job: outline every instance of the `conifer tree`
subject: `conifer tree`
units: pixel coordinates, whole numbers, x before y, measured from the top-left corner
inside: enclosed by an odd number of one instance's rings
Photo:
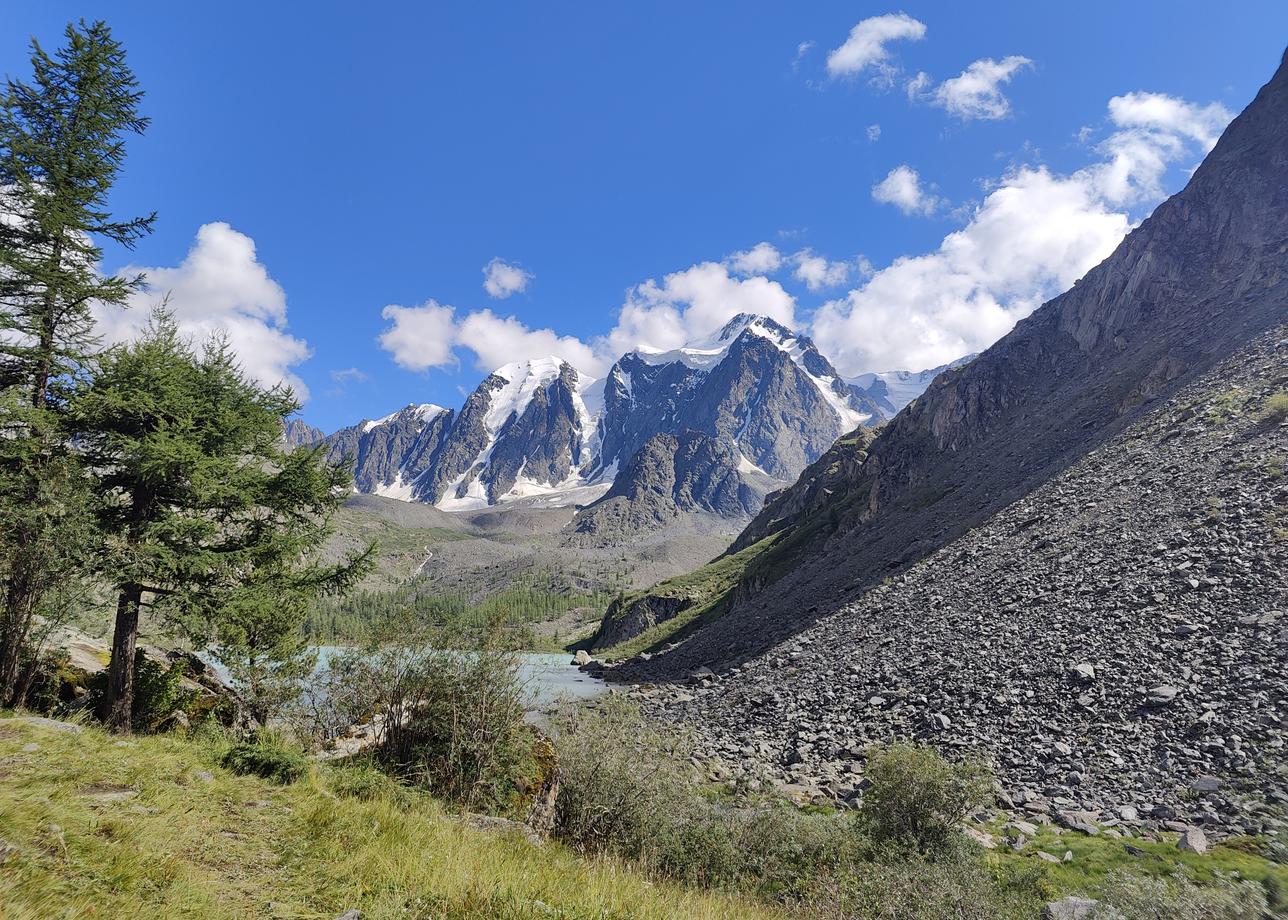
[[[71,401],[70,424],[103,498],[98,518],[108,537],[102,573],[116,588],[117,601],[105,719],[114,730],[129,731],[132,704],[134,655],[141,609],[146,605],[199,642],[211,640],[289,660],[307,601],[321,593],[342,590],[370,568],[373,546],[330,566],[317,561],[317,553],[330,531],[329,520],[349,486],[349,472],[325,463],[320,447],[304,447],[286,453],[282,440],[285,420],[299,407],[288,387],[263,388],[243,375],[226,341],[215,339],[198,351],[181,337],[170,315],[159,309],[143,339],[106,353],[98,360],[90,385]]]
[[[95,348],[92,308],[120,306],[142,279],[102,276],[97,268],[102,240],[130,246],[151,229],[153,215],[121,221],[111,214],[107,200],[123,164],[126,137],[142,133],[148,122],[138,112],[141,95],[122,48],[103,22],[81,23],[66,28],[66,45],[50,56],[34,39],[31,45],[32,81],[7,80],[0,96],[0,338],[0,518],[0,572],[3,576],[3,605],[0,609],[0,704],[15,704],[19,665],[43,592],[80,563],[88,535],[76,462],[60,432],[59,414],[69,382]]]

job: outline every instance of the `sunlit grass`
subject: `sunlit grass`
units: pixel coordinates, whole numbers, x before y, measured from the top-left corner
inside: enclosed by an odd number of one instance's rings
[[[471,830],[424,795],[378,796],[368,801],[334,794],[329,770],[315,769],[305,781],[284,787],[217,768],[215,748],[163,736],[116,741],[93,727],[74,735],[0,721],[0,838],[18,850],[0,868],[0,917],[16,920],[93,917],[332,918],[349,908],[359,908],[367,920],[398,917],[767,918],[787,915],[736,897],[703,893],[656,881],[615,860],[585,860],[556,843],[537,848],[517,837]],[[40,750],[25,753],[22,746],[35,742]]]

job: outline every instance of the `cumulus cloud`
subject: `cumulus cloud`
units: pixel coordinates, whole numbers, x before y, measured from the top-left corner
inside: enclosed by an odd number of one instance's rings
[[[902,12],[881,15],[862,20],[853,27],[846,41],[839,47],[829,52],[826,64],[828,73],[834,77],[856,75],[865,70],[872,69],[887,80],[893,69],[887,43],[899,40],[919,40],[925,37],[926,25]]]
[[[1233,117],[1233,113],[1218,102],[1202,107],[1179,98],[1159,93],[1135,92],[1112,98],[1109,103],[1109,121],[1118,129],[1098,146],[1108,159],[1098,170],[1098,180],[1107,198],[1117,204],[1132,204],[1159,198],[1163,194],[1162,181],[1169,165],[1187,154],[1188,142],[1195,142],[1204,154],[1214,146],[1221,132]]]
[[[825,304],[814,316],[813,331],[817,343],[844,373],[933,367],[988,346],[1039,305],[1066,288],[1111,253],[1135,221],[1127,206],[1152,204],[1162,196],[1166,170],[1203,151],[1231,115],[1219,107],[1200,108],[1170,97],[1145,100],[1134,94],[1110,100],[1109,121],[1117,130],[1093,149],[1102,157],[1087,167],[1062,176],[1041,165],[1011,168],[992,188],[962,228],[948,235],[934,252],[898,259],[842,298]]]
[[[484,277],[483,286],[488,295],[495,299],[504,299],[514,294],[524,292],[534,277],[532,273],[517,265],[508,263],[498,258],[493,258],[482,270]]]
[[[530,329],[514,316],[501,317],[486,309],[467,314],[457,325],[456,343],[475,352],[475,366],[480,370],[489,372],[509,362],[547,356],[553,356],[563,359],[577,369],[593,376],[601,376],[609,366],[590,346],[573,336],[559,335],[550,329]]]
[[[926,189],[922,186],[920,177],[916,170],[905,164],[893,168],[882,181],[873,186],[871,193],[876,201],[895,205],[906,215],[931,215],[944,203],[942,199]]]
[[[129,276],[142,272],[146,277],[146,287],[131,297],[128,309],[100,305],[95,308],[97,331],[108,344],[129,341],[139,336],[149,322],[152,307],[166,298],[182,333],[200,342],[216,334],[226,335],[247,375],[266,385],[286,383],[294,388],[298,399],[307,399],[308,389],[292,369],[312,354],[306,341],[288,334],[286,294],[258,260],[254,240],[221,221],[200,226],[194,244],[178,267],[124,267],[119,274]]]
[[[872,124],[867,127],[866,132],[867,140],[871,143],[875,143],[881,137],[881,128],[880,124]]]
[[[783,259],[781,253],[769,242],[760,242],[750,249],[737,252],[726,258],[725,263],[732,272],[741,276],[773,274],[781,267]]]
[[[994,120],[1006,117],[1011,111],[1010,102],[1002,91],[1002,86],[1008,83],[1019,70],[1032,66],[1032,61],[1027,57],[1012,55],[998,61],[988,58],[978,60],[969,65],[959,76],[946,80],[931,91],[930,87],[933,82],[927,73],[921,72],[906,86],[911,99],[923,99],[964,120]]]
[[[424,371],[432,367],[455,366],[457,360],[452,350],[455,338],[454,308],[431,299],[421,305],[408,307],[394,304],[384,307],[381,316],[392,324],[378,336],[379,345],[388,352],[399,366],[415,371]]]
[[[796,266],[792,276],[806,284],[809,290],[815,292],[844,284],[849,279],[852,269],[851,263],[843,261],[831,261],[809,249],[804,249],[792,256]]]
[[[725,264],[705,262],[665,276],[660,283],[652,278],[630,290],[620,311],[617,325],[599,344],[602,353],[615,356],[637,348],[656,351],[671,350],[715,331],[738,313],[754,313],[768,316],[788,326],[795,326],[795,300],[777,281],[760,276],[739,279],[732,276]]]

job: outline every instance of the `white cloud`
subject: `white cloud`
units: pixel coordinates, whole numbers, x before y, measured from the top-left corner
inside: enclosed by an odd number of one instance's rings
[[[994,120],[1006,117],[1011,112],[1010,103],[1001,89],[1021,69],[1032,66],[1032,61],[1024,56],[1012,55],[998,61],[987,58],[975,61],[957,77],[946,80],[930,93],[929,86],[932,81],[927,73],[919,73],[907,86],[910,99],[922,98],[964,120],[980,119]]]
[[[798,69],[801,60],[811,51],[815,44],[813,41],[803,41],[798,44],[795,56],[792,62],[792,70]]]
[[[95,308],[97,331],[108,344],[134,340],[148,324],[152,307],[166,298],[182,333],[199,342],[215,334],[225,334],[247,375],[268,386],[283,382],[292,386],[301,401],[308,398],[308,389],[291,369],[311,356],[308,343],[287,333],[286,294],[257,259],[254,240],[220,221],[200,226],[194,244],[178,267],[124,267],[119,274],[128,276],[143,272],[146,276],[146,287],[131,297],[128,309],[100,306]]]
[[[482,269],[484,276],[483,288],[493,299],[504,299],[514,294],[524,292],[534,277],[532,273],[517,265],[508,263],[498,258],[494,258]]]
[[[905,164],[893,168],[882,181],[873,186],[871,193],[876,201],[895,205],[906,215],[919,214],[925,216],[931,215],[944,203],[943,199],[922,187],[919,175],[916,170]]]
[[[1119,129],[1096,148],[1103,159],[1069,175],[1058,175],[1043,166],[1021,166],[1006,173],[977,207],[965,226],[947,236],[933,253],[898,259],[842,298],[824,305],[814,316],[813,334],[820,347],[844,373],[932,367],[987,347],[1040,304],[1065,289],[1113,251],[1134,222],[1126,206],[1152,204],[1162,196],[1166,170],[1201,152],[1230,115],[1223,109],[1195,107],[1178,99],[1142,101],[1133,94],[1109,102],[1110,121]]]
[[[659,351],[671,350],[713,332],[737,314],[746,312],[766,315],[788,326],[795,326],[795,300],[780,284],[762,276],[739,279],[731,276],[726,266],[713,262],[705,262],[665,276],[660,284],[651,279],[630,290],[621,308],[616,327],[597,344],[602,354],[615,356],[637,348]]]
[[[904,13],[892,13],[864,19],[854,26],[845,42],[827,55],[827,70],[831,76],[855,75],[871,67],[888,77],[892,68],[889,62],[890,53],[885,44],[898,40],[921,40],[926,34],[926,25]]]
[[[760,242],[750,249],[734,253],[725,260],[725,264],[733,273],[744,276],[772,274],[780,269],[782,262],[782,254],[769,242]]]
[[[1119,204],[1132,204],[1161,197],[1163,179],[1169,164],[1185,156],[1188,140],[1197,143],[1202,153],[1209,151],[1234,114],[1219,103],[1199,106],[1166,94],[1135,92],[1112,98],[1109,103],[1110,121],[1119,129],[1098,146],[1109,160],[1099,167],[1097,179],[1108,199]]]
[[[867,127],[866,132],[867,140],[871,143],[877,142],[881,135],[881,128],[880,124],[872,124]]]
[[[457,343],[473,351],[476,357],[475,366],[480,370],[488,372],[510,362],[553,355],[566,361],[579,370],[596,377],[603,375],[609,365],[589,346],[574,336],[560,336],[550,329],[530,329],[515,317],[500,317],[485,309],[467,314],[458,324],[456,332]]]
[[[397,364],[409,370],[424,371],[431,367],[455,366],[457,361],[452,349],[455,337],[454,309],[431,299],[418,306],[387,305],[382,311],[382,317],[392,324],[379,335],[378,341],[382,348],[390,353]]]
[[[826,258],[816,254],[811,249],[803,249],[792,257],[796,265],[793,275],[797,280],[804,282],[809,290],[815,292],[828,288],[833,288],[845,283],[849,278],[852,268],[850,263],[843,261],[830,261]]]
[[[354,367],[332,370],[329,375],[332,381],[340,384],[349,383],[362,383],[367,382],[369,378],[367,374],[358,368]]]

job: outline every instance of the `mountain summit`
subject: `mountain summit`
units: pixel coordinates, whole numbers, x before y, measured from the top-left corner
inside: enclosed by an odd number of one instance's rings
[[[513,363],[492,372],[457,410],[412,405],[388,416],[343,429],[327,438],[333,459],[350,458],[359,491],[433,504],[445,510],[470,510],[526,497],[551,505],[592,502],[601,496],[618,506],[658,492],[652,474],[669,465],[669,480],[692,485],[662,488],[672,493],[663,504],[610,514],[616,530],[624,519],[658,522],[683,511],[701,511],[727,517],[748,517],[757,511],[766,492],[789,484],[845,431],[884,418],[889,409],[845,381],[808,338],[767,317],[741,313],[709,336],[669,351],[638,349],[622,356],[602,379],[591,378],[555,356]],[[581,532],[599,532],[608,518],[598,510],[579,519]]]

